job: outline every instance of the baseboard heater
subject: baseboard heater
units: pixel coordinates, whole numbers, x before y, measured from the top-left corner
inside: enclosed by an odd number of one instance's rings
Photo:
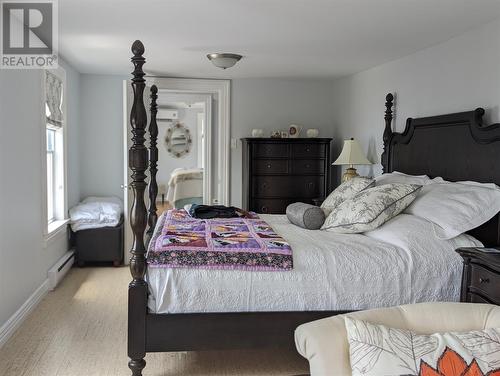
[[[64,277],[69,270],[72,266],[75,260],[74,255],[74,251],[75,250],[71,249],[62,256],[58,261],[48,272],[49,286],[50,290],[54,290],[55,288]]]

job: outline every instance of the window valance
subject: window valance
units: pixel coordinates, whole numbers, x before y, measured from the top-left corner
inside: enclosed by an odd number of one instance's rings
[[[45,70],[45,89],[46,109],[46,113],[47,123],[48,123],[56,127],[63,127],[63,114],[62,110],[63,92],[63,83],[61,79],[57,76]]]

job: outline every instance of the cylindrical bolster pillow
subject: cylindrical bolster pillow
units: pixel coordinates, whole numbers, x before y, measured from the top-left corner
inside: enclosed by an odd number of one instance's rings
[[[290,222],[300,227],[307,229],[313,230],[321,228],[325,220],[325,215],[322,209],[319,207],[304,203],[298,202],[289,205],[286,209],[286,214]]]

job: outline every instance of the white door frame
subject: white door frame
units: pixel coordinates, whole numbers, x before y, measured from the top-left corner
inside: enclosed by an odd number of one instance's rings
[[[218,103],[218,127],[217,131],[218,151],[217,155],[218,161],[217,192],[218,204],[229,205],[230,163],[230,80],[202,79],[151,77],[146,77],[146,89],[155,83],[160,91],[167,91],[189,93],[217,95]],[[130,80],[123,80],[123,119],[124,165],[124,217],[125,221],[124,258],[126,265],[129,260],[127,256],[132,244],[132,233],[130,227],[129,201],[132,197],[130,190],[130,173],[128,165],[128,152],[130,145],[129,104],[131,99]],[[206,163],[207,171],[210,175],[204,176],[204,183],[214,178],[211,172],[211,164]],[[149,125],[149,101],[145,100],[149,97],[149,90],[145,90],[144,95]],[[207,144],[211,146],[211,137],[212,129],[207,126],[208,137]],[[206,194],[212,204],[213,199],[210,186]],[[211,107],[211,103],[206,108],[207,113]],[[211,153],[207,161],[211,161]],[[212,114],[210,112],[210,123]],[[204,184],[204,194],[206,189]]]

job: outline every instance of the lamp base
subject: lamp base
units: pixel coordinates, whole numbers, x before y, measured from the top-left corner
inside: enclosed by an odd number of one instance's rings
[[[359,175],[354,167],[348,167],[342,177],[342,182],[345,182],[355,177],[359,176]]]

